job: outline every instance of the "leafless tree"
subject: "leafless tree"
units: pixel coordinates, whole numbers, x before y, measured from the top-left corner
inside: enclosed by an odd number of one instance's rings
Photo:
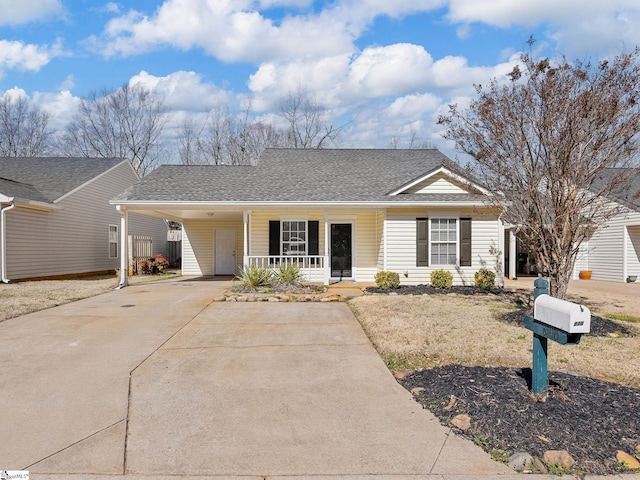
[[[233,115],[226,105],[218,105],[210,110],[205,121],[200,125],[191,119],[187,119],[183,122],[181,132],[178,139],[178,150],[182,164],[244,165],[255,164],[260,155],[265,148],[278,145],[283,134],[277,131],[273,125],[250,119],[250,106],[245,107],[240,115]]]
[[[335,141],[343,127],[336,127],[326,122],[326,110],[300,86],[296,92],[290,92],[280,103],[280,111],[288,126],[282,139],[284,143],[278,146],[303,149],[316,148],[323,148]]]
[[[49,115],[45,112],[30,104],[28,100],[22,97],[15,99],[5,96],[0,99],[0,156],[25,157],[44,156],[50,152],[53,138],[53,131],[48,128]]]
[[[72,156],[128,158],[138,173],[143,176],[152,169],[164,153],[162,134],[165,120],[163,100],[155,91],[139,86],[125,85],[114,91],[104,90],[100,92],[94,92],[80,102],[77,110],[62,136],[60,149],[65,155]]]
[[[461,111],[454,105],[450,107],[449,114],[440,118],[439,123],[446,126],[445,138],[455,140],[457,147],[474,158],[473,171],[496,193],[495,200],[504,210],[504,218],[519,227],[523,239],[535,250],[538,266],[551,277],[551,294],[564,299],[580,245],[594,229],[618,212],[618,205],[606,200],[620,194],[632,175],[638,175],[638,158],[640,122],[640,69],[637,49],[630,53],[622,54],[611,60],[594,64],[588,61],[569,62],[564,59],[555,62],[548,59],[534,60],[530,53],[521,55],[521,66],[516,66],[504,84],[494,79],[487,87],[476,86],[477,96],[466,110]]]
[[[436,148],[434,144],[428,140],[424,138],[419,137],[418,132],[414,130],[411,130],[409,137],[407,141],[407,146],[402,148],[413,149],[431,149]],[[389,148],[394,149],[400,148],[401,140],[395,135],[390,138],[389,144]]]

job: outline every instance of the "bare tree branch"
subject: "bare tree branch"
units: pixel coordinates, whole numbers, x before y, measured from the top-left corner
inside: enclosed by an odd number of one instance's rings
[[[633,175],[638,175],[638,158],[640,122],[640,69],[637,49],[632,53],[620,55],[610,62],[604,61],[596,65],[586,62],[570,63],[566,61],[534,60],[530,54],[521,55],[521,66],[514,68],[506,85],[494,79],[486,88],[477,86],[477,97],[466,111],[460,111],[452,104],[448,115],[440,117],[439,123],[446,126],[445,138],[455,140],[457,148],[475,158],[474,173],[485,181],[494,191],[505,193],[495,199],[505,211],[505,219],[519,226],[522,237],[536,253],[539,268],[550,275],[553,295],[563,298],[572,273],[579,246],[594,229],[619,212],[619,204],[606,201],[618,196]]]
[[[151,171],[164,153],[162,135],[165,119],[163,101],[155,92],[140,86],[124,85],[115,91],[104,90],[100,92],[94,92],[80,102],[77,110],[61,138],[59,149],[69,156],[76,156],[114,158],[128,158],[138,173],[144,175]]]
[[[6,95],[0,99],[0,156],[25,157],[43,156],[49,153],[52,147],[53,131],[48,128],[49,115],[36,107],[31,105],[27,99],[21,97],[15,100]]]

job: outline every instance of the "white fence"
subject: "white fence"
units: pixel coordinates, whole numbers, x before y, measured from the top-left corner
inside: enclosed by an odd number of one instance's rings
[[[324,256],[244,256],[244,266],[255,266],[265,268],[272,268],[277,269],[280,265],[297,264],[305,281],[310,282],[327,283],[328,279],[327,273],[325,269],[326,262]]]
[[[129,235],[128,239],[129,245],[128,244],[129,257],[128,261],[129,267],[129,276],[138,273],[138,265],[139,261],[152,258],[153,254],[153,239],[149,236]]]

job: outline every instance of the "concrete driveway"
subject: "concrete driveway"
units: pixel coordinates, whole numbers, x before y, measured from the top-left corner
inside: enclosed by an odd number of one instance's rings
[[[347,306],[340,303],[216,303],[211,300],[228,287],[229,283],[182,280],[135,286],[0,323],[0,428],[4,436],[0,446],[0,469],[31,471],[33,478],[93,478],[97,474],[115,476],[181,476],[275,477],[399,475],[485,475],[514,473],[507,467],[492,461],[480,448],[454,435],[399,386],[376,353]]]

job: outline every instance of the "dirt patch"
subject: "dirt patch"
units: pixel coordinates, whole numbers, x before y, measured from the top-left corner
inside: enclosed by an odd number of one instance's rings
[[[617,449],[632,454],[640,443],[640,390],[590,378],[557,372],[550,373],[549,393],[546,401],[536,401],[530,393],[531,369],[464,367],[456,364],[413,373],[399,381],[408,390],[417,389],[416,399],[437,416],[443,424],[450,425],[450,420],[458,414],[467,414],[471,419],[471,427],[464,431],[456,429],[457,433],[481,445],[497,459],[506,459],[513,452],[526,452],[540,459],[546,450],[567,450],[576,462],[572,469],[574,473],[608,474],[626,471],[615,459]]]

